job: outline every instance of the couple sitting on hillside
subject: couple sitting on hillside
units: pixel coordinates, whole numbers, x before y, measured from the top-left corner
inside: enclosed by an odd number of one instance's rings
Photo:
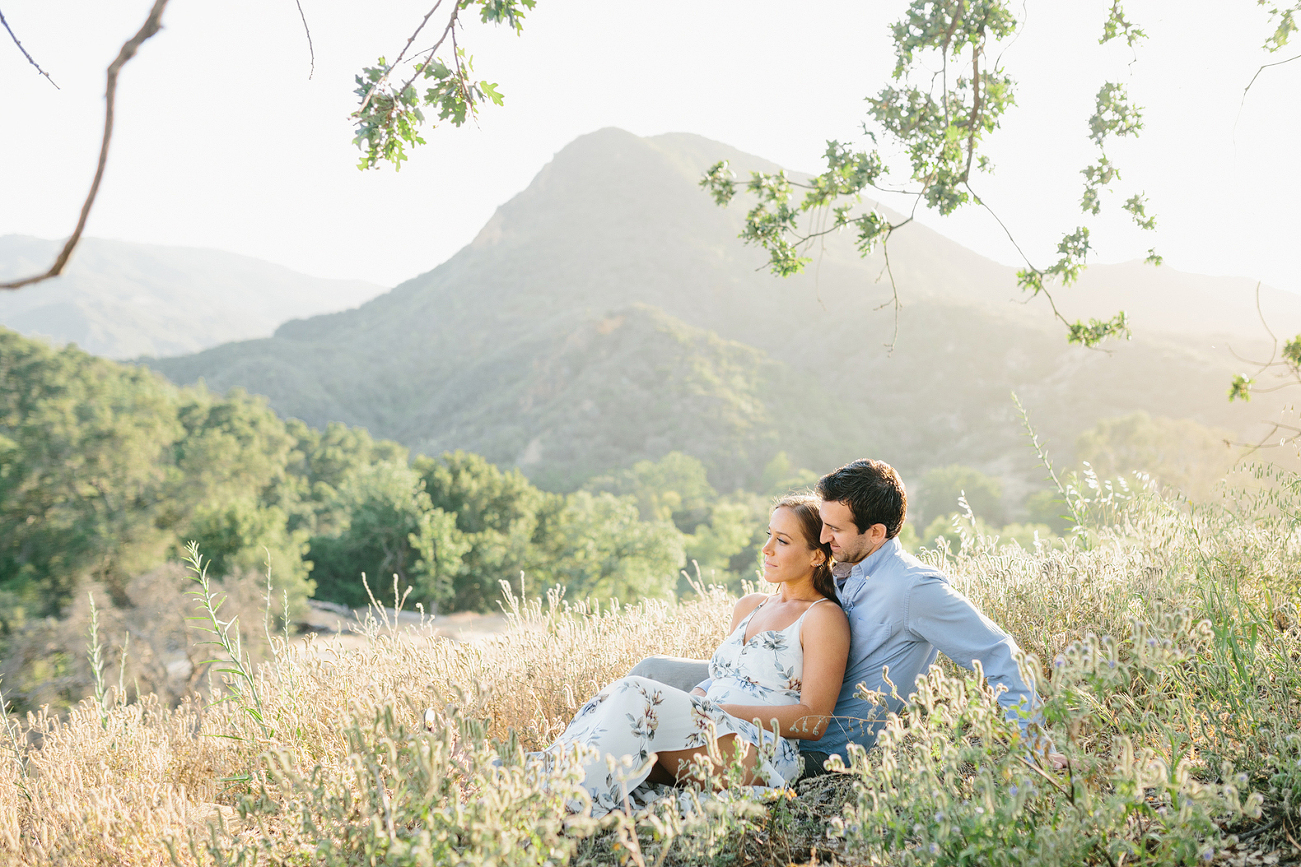
[[[607,686],[582,707],[555,744],[534,757],[548,766],[579,746],[594,815],[626,805],[626,794],[644,782],[672,783],[689,779],[702,762],[741,761],[744,784],[779,786],[821,772],[832,754],[846,758],[850,742],[870,749],[889,712],[903,707],[890,683],[907,689],[942,653],[969,670],[977,660],[991,685],[1003,688],[998,700],[1025,724],[1037,700],[1017,664],[1017,643],[988,619],[940,573],[903,551],[897,537],[906,513],[906,493],[894,469],[881,461],[857,460],[820,479],[815,496],[787,497],[774,506],[763,551],[764,579],[775,586],[774,594],[751,594],[737,601],[729,634],[708,662],[664,657],[646,658],[626,677]],[[880,705],[859,696],[861,687],[886,696]],[[720,749],[711,761],[709,742],[716,737]]]

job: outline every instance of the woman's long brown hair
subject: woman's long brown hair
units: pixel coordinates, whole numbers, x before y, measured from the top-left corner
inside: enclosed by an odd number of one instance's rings
[[[822,521],[819,513],[820,499],[810,495],[791,495],[782,498],[773,505],[773,512],[778,508],[787,508],[798,518],[809,550],[818,550],[824,554],[824,560],[813,569],[813,587],[824,597],[838,602],[834,580],[831,570],[832,555],[830,545],[821,542]]]

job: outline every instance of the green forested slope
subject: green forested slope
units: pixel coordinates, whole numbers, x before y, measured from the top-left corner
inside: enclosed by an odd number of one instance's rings
[[[275,617],[293,617],[308,595],[362,607],[370,600],[360,576],[366,573],[377,596],[387,599],[393,586],[426,609],[489,609],[500,596],[499,581],[518,581],[521,569],[534,590],[560,583],[576,598],[665,596],[676,587],[686,552],[726,580],[751,571],[753,534],[765,510],[751,495],[719,500],[698,462],[678,454],[655,474],[655,496],[682,499],[673,489],[689,486],[698,508],[689,515],[641,509],[646,484],[556,494],[539,490],[517,471],[504,471],[477,455],[459,452],[409,461],[407,448],[335,422],[318,431],[297,420],[283,421],[259,399],[237,389],[220,398],[203,387],[176,387],[148,369],[106,361],[71,347],[55,350],[0,327],[0,677],[7,695],[29,708],[48,702],[61,706],[84,695],[89,674],[83,651],[90,593],[114,642],[135,641],[135,675],[163,695],[183,695],[202,668],[182,614],[191,609],[190,584],[179,565],[189,541],[197,542],[210,576],[228,599],[223,618],[240,617],[240,631],[254,642],[269,628],[267,606]],[[676,372],[687,384],[714,376],[736,376],[756,352],[733,346],[718,353],[735,368]],[[734,425],[753,425],[754,405],[716,407]]]
[[[75,594],[92,584],[119,600],[133,577],[166,561],[177,561],[187,541],[197,540],[215,578],[265,571],[268,556],[276,585],[298,602],[313,591],[309,573],[328,582],[328,598],[364,604],[360,572],[386,583],[394,573],[428,605],[459,599],[478,608],[496,595],[496,583],[526,567],[545,585],[563,571],[576,593],[607,583],[616,571],[632,582],[616,595],[662,592],[675,582],[684,544],[666,516],[642,519],[633,497],[598,491],[568,497],[541,492],[516,471],[502,471],[479,456],[463,452],[409,462],[406,448],[335,423],[321,430],[278,418],[262,400],[236,390],[220,398],[204,388],[177,388],[148,370],[101,360],[71,347],[57,351],[0,328],[0,599],[0,623],[60,612]],[[484,570],[482,545],[505,545],[493,533],[512,536],[511,566]],[[654,541],[623,565],[603,561],[607,548],[631,545],[633,537]],[[557,551],[570,544],[590,548],[587,566],[564,563]],[[626,523],[627,538],[612,523]]]
[[[591,472],[680,449],[705,461],[716,484],[727,488],[753,476],[780,447],[799,465],[823,467],[869,449],[909,471],[959,461],[1020,479],[1038,478],[1008,395],[1017,390],[1045,436],[1062,447],[1102,418],[1143,410],[1243,432],[1275,406],[1229,406],[1223,395],[1238,362],[1195,329],[1216,324],[1214,309],[1170,318],[1172,335],[1148,330],[1104,353],[1069,346],[1045,308],[1016,304],[1013,273],[913,223],[892,240],[891,263],[904,306],[898,318],[877,308],[892,296],[878,255],[862,261],[846,239],[831,238],[805,276],[783,281],[767,275],[760,256],[737,241],[741,209],[719,210],[696,186],[701,168],[725,157],[742,169],[771,165],[695,135],[642,138],[607,128],[568,145],[453,258],[354,311],[287,323],[273,337],[154,363],[178,383],[203,379],[218,390],[237,385],[267,396],[277,412],[319,425],[334,420],[362,426],[423,452],[468,448],[554,487],[575,487]],[[1143,286],[1140,266],[1114,266],[1091,279],[1116,279],[1103,304],[1127,297],[1148,312],[1179,303],[1180,279],[1164,273],[1156,299],[1126,295],[1125,286]],[[1233,282],[1218,296],[1198,283],[1192,311],[1215,302],[1253,304]],[[1082,315],[1111,315],[1113,309],[1088,309],[1082,295],[1064,291]]]

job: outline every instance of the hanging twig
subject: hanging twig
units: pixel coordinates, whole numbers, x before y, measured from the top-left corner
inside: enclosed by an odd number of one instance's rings
[[[439,38],[432,47],[419,53],[425,57],[425,64],[431,62],[434,55],[442,45],[450,33],[454,44],[454,56],[456,55],[455,48],[455,29],[457,25],[460,8],[459,4],[454,7],[448,22]],[[424,64],[415,64],[419,68],[414,69],[412,76],[406,81],[398,91],[400,93],[405,91],[415,80],[422,71]],[[465,80],[462,74],[460,80],[463,89]],[[460,69],[458,58],[457,62],[458,74]]]
[[[1245,98],[1260,74],[1267,69],[1285,64],[1296,60],[1301,59],[1301,55],[1297,55],[1283,60],[1261,65],[1243,91],[1242,99],[1245,103]]]
[[[1232,130],[1232,134],[1234,138],[1236,147],[1236,130],[1245,106],[1245,101],[1249,92],[1252,88],[1259,75],[1267,69],[1289,63],[1296,60],[1301,59],[1301,55],[1295,55],[1295,56],[1279,61],[1261,65],[1256,71],[1252,78],[1244,89],[1240,101],[1239,107]]]
[[[295,0],[305,31],[309,46],[310,62],[309,80],[314,76],[314,49],[310,32],[301,4],[301,0]]]
[[[168,0],[156,0],[146,20],[138,32],[123,45],[117,57],[110,65],[107,70],[105,127],[96,172],[88,195],[82,207],[78,223],[51,268],[43,274],[0,284],[0,289],[13,290],[60,275],[80,239],[98,191],[103,176],[110,144],[114,120],[115,93],[118,75],[121,69],[136,53],[141,45],[161,29],[161,17]]]
[[[43,70],[22,45],[5,19],[1,10],[0,13],[0,25],[3,25],[21,52],[31,65],[35,67],[39,74],[47,78],[56,89],[60,89],[47,72]]]

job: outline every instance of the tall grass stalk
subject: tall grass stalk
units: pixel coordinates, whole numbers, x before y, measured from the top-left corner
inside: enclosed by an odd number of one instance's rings
[[[27,788],[28,770],[27,747],[18,740],[22,729],[19,723],[10,719],[8,701],[5,699],[3,689],[0,689],[0,720],[4,727],[6,748],[12,752],[12,766],[15,770],[15,787],[26,801],[31,802],[31,795]]]
[[[1028,410],[1024,407],[1016,393],[1012,391],[1011,396],[1020,417],[1027,436],[1040,462],[1048,472],[1048,476],[1063,499],[1064,503],[1070,511],[1073,524],[1078,527],[1083,525],[1085,516],[1079,508],[1077,492],[1071,487],[1064,483],[1054,468],[1046,450],[1046,446],[1042,444],[1030,420]]]
[[[207,574],[207,565],[194,541],[187,544],[186,560],[198,589],[190,592],[203,614],[188,619],[199,622],[198,628],[213,636],[201,643],[217,646],[225,653],[225,659],[216,658],[204,661],[204,664],[214,663],[221,666],[216,672],[228,675],[233,692],[218,701],[235,701],[241,710],[257,723],[264,738],[271,740],[275,734],[264,705],[251,660],[243,651],[237,616],[225,622],[219,618],[218,613],[224,601],[213,588]]]
[[[87,633],[87,653],[94,686],[94,695],[102,725],[106,730],[108,726],[107,705],[107,692],[103,676],[104,662],[102,656],[102,647],[99,637],[99,628],[98,611],[94,601],[93,591],[88,594],[89,604],[89,623]]]

